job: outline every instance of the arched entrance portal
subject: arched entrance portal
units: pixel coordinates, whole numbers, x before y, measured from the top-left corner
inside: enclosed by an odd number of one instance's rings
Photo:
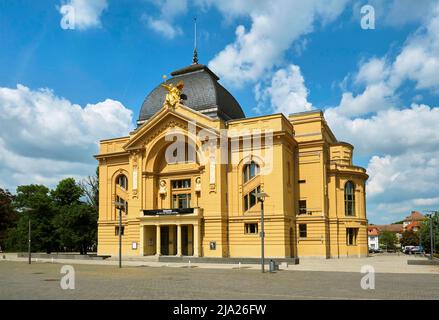
[[[144,180],[149,191],[145,198],[143,213],[140,218],[143,240],[143,255],[186,256],[200,256],[200,226],[202,222],[202,210],[199,206],[199,199],[201,192],[203,169],[199,162],[199,150],[184,137],[183,142],[179,145],[162,139],[156,141],[154,145],[150,148],[146,158]],[[148,200],[148,194],[152,196]],[[183,155],[178,153],[183,151]]]

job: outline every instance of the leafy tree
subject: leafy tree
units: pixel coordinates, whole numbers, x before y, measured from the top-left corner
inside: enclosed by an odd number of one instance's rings
[[[6,242],[7,247],[12,250],[24,250],[27,248],[28,234],[28,222],[31,218],[32,234],[32,251],[45,251],[49,254],[56,245],[57,241],[52,222],[55,212],[49,193],[49,189],[42,185],[26,185],[17,187],[17,194],[14,200],[14,204],[20,212],[17,227],[8,234],[8,238]]]
[[[380,234],[379,238],[379,242],[381,247],[383,247],[387,250],[395,250],[396,248],[397,238],[395,233],[388,231],[384,231]]]
[[[82,203],[81,203],[63,207],[61,213],[56,217],[55,222],[60,239],[61,245],[69,249],[77,250],[82,254],[87,254],[88,249],[96,244],[97,219],[97,215],[94,209],[89,204]]]
[[[93,206],[81,201],[81,197],[85,194],[80,185],[76,183],[73,178],[68,178],[59,182],[55,189],[51,194],[58,212],[54,220],[54,225],[56,228],[57,234],[60,240],[60,245],[66,249],[79,250],[81,254],[86,254],[89,247],[95,244],[96,240],[97,218],[97,214]]]
[[[400,240],[401,245],[404,246],[415,246],[419,245],[420,241],[419,235],[418,232],[414,232],[413,230],[407,230],[409,231],[404,231]]]
[[[0,249],[4,250],[8,231],[11,228],[15,226],[18,218],[13,206],[13,202],[14,198],[12,194],[7,190],[0,188]]]
[[[430,226],[431,221],[432,220],[428,219],[423,222],[419,231],[421,244],[424,248],[426,251],[430,252],[431,245]],[[437,214],[433,216],[432,234],[433,233],[434,246],[436,253],[439,249],[439,214]]]
[[[51,196],[54,201],[55,205],[59,206],[59,207],[77,204],[80,202],[80,199],[83,195],[83,190],[76,182],[73,178],[67,178],[60,181],[55,189],[51,192]]]

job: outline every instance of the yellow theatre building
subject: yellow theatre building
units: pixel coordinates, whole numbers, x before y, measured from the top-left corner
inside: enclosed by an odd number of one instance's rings
[[[171,73],[172,77],[159,85],[148,94],[142,105],[136,128],[128,136],[101,141],[99,154],[95,156],[99,163],[99,189],[98,254],[116,256],[118,252],[119,212],[116,202],[122,202],[122,252],[124,256],[142,256],[173,257],[177,260],[187,257],[222,258],[258,258],[261,254],[261,200],[264,207],[265,253],[266,258],[295,259],[305,257],[333,258],[366,256],[368,252],[365,195],[366,170],[352,164],[353,146],[337,140],[325,120],[322,112],[318,110],[288,115],[276,114],[247,118],[235,98],[218,82],[219,78],[207,67],[195,61],[192,65]],[[258,197],[265,192],[266,198]]]

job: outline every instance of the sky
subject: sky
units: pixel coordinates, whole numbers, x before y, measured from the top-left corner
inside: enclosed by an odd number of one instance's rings
[[[94,173],[97,163],[93,156],[98,153],[98,140],[126,135],[134,128],[143,100],[162,80],[162,76],[191,63],[194,39],[193,19],[197,16],[197,45],[200,63],[205,64],[220,77],[220,81],[237,99],[248,117],[281,112],[285,114],[317,109],[323,110],[328,123],[338,139],[354,144],[354,163],[367,169],[367,215],[370,223],[383,224],[401,220],[413,210],[423,211],[439,207],[439,0],[379,0],[360,1],[352,0],[304,1],[214,0],[0,0],[0,187],[14,191],[18,185],[36,183],[54,187],[59,180],[66,177],[81,179]]]

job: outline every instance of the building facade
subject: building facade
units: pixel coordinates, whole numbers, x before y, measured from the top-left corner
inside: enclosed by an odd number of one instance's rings
[[[114,203],[122,201],[122,251],[124,255],[141,256],[153,255],[211,257],[260,257],[261,203],[260,193],[268,194],[264,201],[265,256],[276,258],[301,257],[333,257],[364,256],[368,254],[365,194],[365,183],[368,177],[365,169],[352,165],[353,145],[338,141],[327,124],[321,111],[312,111],[285,116],[280,114],[246,118],[239,104],[229,92],[218,83],[218,77],[204,65],[196,63],[172,73],[172,78],[155,88],[146,98],[141,109],[137,128],[124,137],[101,141],[99,154],[95,156],[99,163],[99,188],[98,255],[118,255],[118,209]]]
[[[369,226],[368,229],[368,244],[369,250],[375,250],[379,249],[379,230],[377,227],[373,226]]]

